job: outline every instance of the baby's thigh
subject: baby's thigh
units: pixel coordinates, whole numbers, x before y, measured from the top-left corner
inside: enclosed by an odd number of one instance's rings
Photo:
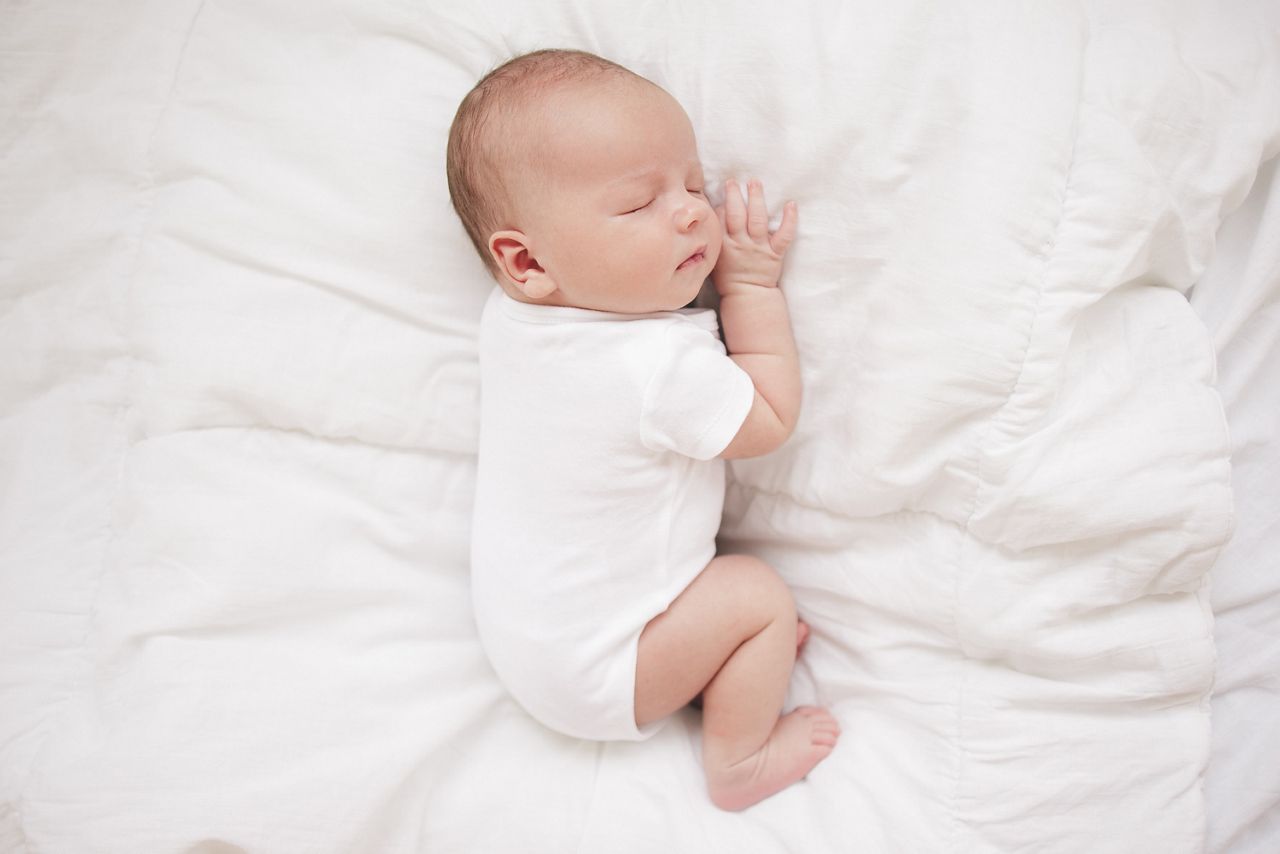
[[[741,644],[777,620],[796,621],[795,604],[789,589],[775,571],[763,561],[749,555],[724,555],[715,557],[663,614],[648,622],[640,637],[636,671],[635,706],[637,723],[642,726],[676,711],[695,697]]]

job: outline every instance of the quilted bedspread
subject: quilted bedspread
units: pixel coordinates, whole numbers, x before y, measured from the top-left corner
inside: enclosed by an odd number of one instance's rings
[[[1229,442],[1209,335],[1185,298],[1213,256],[1217,229],[1280,147],[1280,16],[1265,3],[943,2],[686,3],[343,0],[132,0],[120,3],[7,3],[0,7],[0,845],[3,854],[598,852],[1191,852],[1201,850],[1215,652],[1206,578],[1234,526]],[[481,652],[470,611],[467,556],[477,433],[476,323],[491,284],[448,205],[444,139],[457,102],[483,72],[520,51],[571,46],[604,54],[667,87],[691,115],[711,187],[729,176],[763,178],[773,200],[797,199],[802,223],[782,279],[801,355],[806,400],[796,434],[773,455],[731,463],[720,549],[760,554],[787,579],[814,634],[793,679],[790,701],[829,704],[845,732],[835,753],[799,784],[739,815],[716,811],[704,794],[693,709],[641,745],[579,742],[542,729],[505,694]]]

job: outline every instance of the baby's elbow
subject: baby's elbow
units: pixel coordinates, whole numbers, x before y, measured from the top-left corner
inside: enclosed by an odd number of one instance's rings
[[[769,419],[760,419],[755,423],[747,422],[719,456],[724,459],[729,460],[764,456],[776,450],[784,444],[792,433],[794,425],[786,425],[775,416]]]

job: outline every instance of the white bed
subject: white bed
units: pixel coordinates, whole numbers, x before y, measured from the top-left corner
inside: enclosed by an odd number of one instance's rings
[[[0,5],[0,854],[452,854],[456,852],[1218,852],[1264,854],[1280,849],[1280,203],[1280,9],[1269,3],[1050,2],[777,4],[352,0],[131,0]],[[502,692],[477,643],[468,600],[468,544],[476,430],[476,320],[491,285],[449,208],[443,169],[445,133],[458,100],[484,71],[515,53],[548,45],[592,49],[660,82],[686,106],[710,178],[761,176],[775,201],[797,199],[802,223],[784,278],[802,358],[807,398],[797,434],[773,456],[732,463],[721,547],[763,555],[791,582],[814,635],[793,681],[792,700],[829,703],[845,731],[837,751],[802,783],[739,815],[716,811],[702,790],[693,710],[641,745],[576,742],[540,728]]]

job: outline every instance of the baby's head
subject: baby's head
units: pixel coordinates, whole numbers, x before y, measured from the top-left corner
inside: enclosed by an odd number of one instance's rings
[[[680,105],[660,87],[610,61],[579,51],[546,50],[517,57],[486,75],[462,101],[449,134],[447,171],[452,203],[487,267],[509,296],[525,302],[632,313],[676,309],[691,302],[717,260],[721,244],[721,227],[704,193],[703,176],[691,123]]]

